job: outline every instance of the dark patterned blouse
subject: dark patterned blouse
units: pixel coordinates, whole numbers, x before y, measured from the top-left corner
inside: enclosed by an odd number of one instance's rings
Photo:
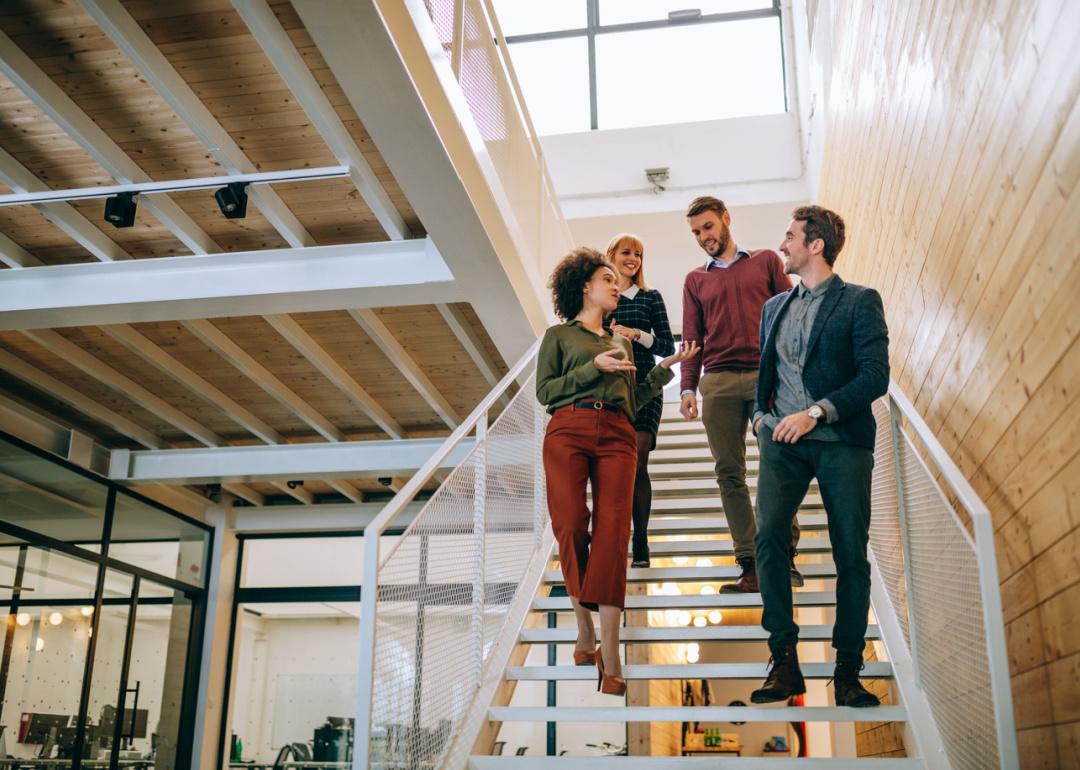
[[[675,352],[674,340],[664,302],[659,290],[643,290],[633,285],[620,295],[618,306],[605,321],[605,326],[614,323],[643,331],[652,337],[652,347],[647,347],[643,344],[647,339],[632,342],[637,381],[642,382],[656,364],[656,357],[667,357]],[[661,417],[663,401],[662,394],[641,407],[634,424],[636,430],[656,435]]]

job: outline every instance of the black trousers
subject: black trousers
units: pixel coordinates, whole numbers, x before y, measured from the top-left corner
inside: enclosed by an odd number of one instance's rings
[[[839,661],[857,663],[862,662],[869,606],[870,584],[870,566],[867,558],[871,505],[870,501],[873,455],[872,450],[843,443],[804,439],[794,444],[775,442],[766,427],[758,436],[761,457],[756,511],[757,533],[755,540],[758,578],[764,605],[762,625],[769,633],[769,646],[772,651],[797,642],[799,629],[793,618],[792,592],[789,573],[791,524],[813,478],[817,478],[827,516],[828,530],[837,572],[836,592],[837,604],[832,643]]]

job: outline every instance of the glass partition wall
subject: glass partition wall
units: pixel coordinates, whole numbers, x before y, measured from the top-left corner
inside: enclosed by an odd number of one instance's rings
[[[117,767],[163,770],[188,770],[192,765],[191,750],[210,528],[0,432],[0,612],[4,633],[0,664],[0,769],[46,766],[50,768]]]
[[[332,534],[300,535],[242,536],[230,648],[231,667],[228,685],[230,703],[219,749],[224,764],[231,768],[276,766],[280,762],[312,761],[322,768],[349,768],[352,764],[352,729],[356,705],[359,624],[363,546],[361,532],[341,532]]]

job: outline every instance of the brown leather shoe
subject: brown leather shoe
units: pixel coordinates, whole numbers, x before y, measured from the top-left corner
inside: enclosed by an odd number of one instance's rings
[[[757,704],[784,701],[793,696],[805,693],[805,682],[799,666],[796,645],[790,645],[773,651],[770,661],[770,667],[767,678],[762,687],[754,691],[751,695],[751,701]]]
[[[719,589],[721,593],[756,593],[760,592],[754,557],[739,557],[737,561],[742,570],[740,577],[733,583],[724,584]]]

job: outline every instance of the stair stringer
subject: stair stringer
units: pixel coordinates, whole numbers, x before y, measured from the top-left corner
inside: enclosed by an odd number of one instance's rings
[[[500,635],[482,668],[479,684],[470,704],[450,741],[446,752],[437,766],[438,770],[465,770],[485,727],[489,721],[489,711],[502,685],[506,684],[505,673],[516,650],[523,646],[520,642],[521,633],[538,592],[547,588],[544,583],[544,573],[551,559],[555,541],[551,526],[545,526],[541,542],[524,573],[519,589],[512,600]]]

